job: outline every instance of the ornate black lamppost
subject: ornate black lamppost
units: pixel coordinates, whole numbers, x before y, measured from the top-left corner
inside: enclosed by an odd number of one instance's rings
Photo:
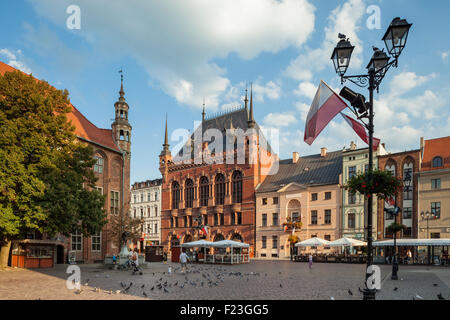
[[[422,210],[421,215],[422,221],[425,220],[427,221],[427,239],[429,239],[430,238],[429,233],[429,220],[436,218],[434,213],[430,213],[428,210],[424,213]],[[427,253],[428,259],[428,263],[431,264],[430,250],[430,246],[428,246],[427,251],[428,251]]]
[[[386,73],[393,66],[398,67],[398,59],[404,48],[408,37],[409,30],[412,25],[403,19],[395,18],[391,23],[382,40],[385,42],[388,53],[393,59],[392,62],[385,52],[374,47],[374,53],[367,67],[368,74],[349,76],[344,76],[348,68],[354,47],[349,42],[345,35],[339,34],[340,40],[334,50],[331,58],[334,64],[336,72],[341,78],[341,84],[348,80],[360,87],[368,87],[370,97],[368,104],[365,100],[364,96],[357,94],[345,87],[341,92],[341,96],[350,101],[354,109],[352,110],[359,119],[368,118],[368,124],[364,123],[369,133],[369,172],[373,171],[373,133],[374,129],[373,122],[373,95],[375,88],[378,92],[381,83]],[[373,264],[372,239],[372,220],[373,202],[371,194],[368,203],[367,235],[368,248],[367,267]],[[372,275],[366,272],[366,287],[364,291],[364,300],[375,300],[376,289],[371,289],[367,287],[367,279]]]

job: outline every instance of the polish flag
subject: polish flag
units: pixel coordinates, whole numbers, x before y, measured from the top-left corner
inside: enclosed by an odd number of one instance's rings
[[[369,138],[364,126],[360,123],[352,118],[342,113],[341,114],[342,116],[350,126],[356,133],[365,143],[369,144]],[[380,143],[380,139],[376,138],[373,138],[373,150],[377,150],[378,147]]]
[[[324,81],[321,81],[307,116],[305,129],[304,140],[307,144],[311,145],[320,133],[333,118],[340,112],[348,106]]]
[[[392,197],[388,198],[387,197],[386,201],[390,206],[394,206],[395,204],[395,199]]]

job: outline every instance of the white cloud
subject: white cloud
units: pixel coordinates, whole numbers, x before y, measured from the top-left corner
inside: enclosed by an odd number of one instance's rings
[[[263,121],[264,125],[268,127],[285,127],[297,122],[296,118],[293,114],[289,113],[270,113],[265,116],[265,117]]]
[[[355,48],[353,52],[350,68],[359,68],[362,63],[362,54],[363,50],[362,41],[358,38],[357,33],[359,29],[359,24],[365,13],[365,6],[363,0],[350,0],[334,9],[328,17],[329,24],[325,29],[325,38],[322,44],[319,48],[309,49],[304,53],[300,54],[297,58],[292,61],[285,71],[286,75],[296,80],[309,81],[313,78],[313,73],[323,70],[327,66],[333,66],[330,58],[334,48],[338,41],[338,33],[343,33],[348,37]]]
[[[296,102],[295,105],[296,109],[300,112],[301,116],[301,120],[304,122],[306,121],[308,112],[309,112],[310,107],[311,106],[301,102]]]
[[[264,102],[264,97],[266,97],[270,99],[271,100],[275,100],[279,98],[281,94],[281,87],[273,81],[268,81],[265,85],[261,85],[257,83],[253,84],[253,94],[255,101],[262,102]]]
[[[450,57],[450,49],[449,51],[443,52],[441,53],[441,57],[444,62],[447,62],[448,60],[449,55]]]
[[[67,32],[79,34],[109,57],[127,55],[134,57],[145,69],[153,81],[160,85],[163,91],[177,99],[181,103],[201,109],[204,96],[210,108],[217,108],[222,101],[222,96],[230,86],[230,82],[226,75],[227,70],[219,67],[213,60],[226,58],[230,53],[235,53],[244,59],[251,59],[263,52],[275,53],[290,46],[302,46],[314,30],[315,7],[306,0],[249,0],[245,1],[201,0],[180,1],[170,0],[161,1],[157,0],[139,1],[80,0],[76,2],[81,8],[81,29]],[[39,14],[52,20],[56,25],[65,27],[65,21],[68,16],[63,14],[68,5],[72,4],[71,0],[54,1],[50,0],[31,0]],[[276,88],[269,87],[265,94],[269,99],[276,99],[279,93]]]
[[[395,75],[392,80],[390,84],[391,90],[391,95],[399,96],[435,78],[437,74],[433,73],[425,76],[419,76],[413,72],[402,72],[402,73]]]
[[[6,48],[2,48],[4,49],[0,49],[0,56],[5,56],[8,60],[6,63],[12,67],[13,67],[25,73],[30,74],[31,74],[31,70],[23,61],[19,61],[23,59],[22,51],[17,49],[16,53]]]
[[[294,90],[294,94],[301,96],[303,96],[313,100],[317,90],[317,86],[310,82],[301,82],[296,90]]]

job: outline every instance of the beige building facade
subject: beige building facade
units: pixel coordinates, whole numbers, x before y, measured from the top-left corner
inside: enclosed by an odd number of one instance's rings
[[[277,174],[266,178],[264,182],[257,187],[256,200],[256,258],[286,259],[291,256],[292,245],[289,239],[291,235],[297,236],[300,242],[315,236],[331,241],[340,238],[341,188],[342,156],[340,151],[327,153],[324,147],[321,154],[303,157],[294,152],[293,159],[280,161],[280,167]],[[286,228],[283,224],[289,221],[294,222],[301,222],[301,227],[292,227]],[[319,251],[323,249],[319,247]]]
[[[427,140],[421,139],[421,148],[422,160],[418,182],[419,195],[418,226],[418,232],[419,238],[450,238],[450,137]]]

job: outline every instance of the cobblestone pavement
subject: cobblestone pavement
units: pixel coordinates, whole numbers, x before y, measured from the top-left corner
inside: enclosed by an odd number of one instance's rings
[[[69,275],[66,272],[67,265],[59,265],[52,269],[29,270],[21,269],[8,269],[0,272],[0,299],[85,299],[89,300],[114,299],[120,300],[129,299],[176,299],[197,300],[220,299],[218,300],[237,299],[273,300],[278,299],[296,300],[301,299],[310,300],[314,299],[359,300],[363,297],[357,288],[363,287],[365,265],[353,264],[336,264],[316,263],[310,271],[306,263],[298,263],[287,261],[253,261],[249,264],[229,266],[213,265],[188,265],[189,272],[185,275],[180,272],[179,264],[150,263],[143,271],[144,275],[132,275],[130,271],[111,270],[98,265],[80,265],[81,273],[82,293],[78,294],[73,290],[66,289],[66,280]],[[382,287],[377,295],[377,299],[411,299],[417,295],[425,299],[437,300],[437,294],[441,293],[445,298],[450,299],[450,268],[445,268],[410,266],[400,266],[398,282],[390,279],[391,266],[381,265]],[[121,282],[129,286],[132,281],[131,287],[126,292]],[[167,271],[170,265],[174,271],[170,276]],[[88,285],[84,284],[89,280]]]

